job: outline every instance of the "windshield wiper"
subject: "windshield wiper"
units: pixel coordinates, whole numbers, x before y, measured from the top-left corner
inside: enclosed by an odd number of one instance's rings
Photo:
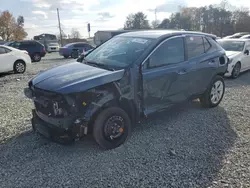
[[[85,59],[84,58],[84,62],[85,64],[94,65],[95,67],[99,67],[107,70],[113,71],[116,69],[111,68],[104,64],[98,63],[93,61],[89,61]]]

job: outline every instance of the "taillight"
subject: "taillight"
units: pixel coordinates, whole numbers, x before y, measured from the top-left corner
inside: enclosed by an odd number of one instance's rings
[[[43,52],[46,52],[45,46],[43,49]]]
[[[27,51],[23,52],[28,55],[28,52]]]

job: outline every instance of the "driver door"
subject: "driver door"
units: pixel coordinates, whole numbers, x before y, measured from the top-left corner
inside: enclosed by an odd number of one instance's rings
[[[243,52],[243,56],[241,60],[242,66],[241,68],[243,71],[246,70],[250,68],[250,54],[246,54],[246,52],[245,54],[246,50],[250,51],[250,43],[248,42],[246,42],[245,47]]]
[[[174,103],[183,101],[188,98],[190,83],[190,78],[189,65],[186,60],[185,56],[184,37],[178,36],[167,39],[158,46],[152,53],[148,58],[143,65],[142,71],[143,87],[144,111],[146,115],[151,113],[162,109]]]

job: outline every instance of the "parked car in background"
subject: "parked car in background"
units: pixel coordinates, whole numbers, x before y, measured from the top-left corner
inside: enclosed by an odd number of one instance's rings
[[[249,32],[242,32],[240,33],[236,33],[232,35],[224,37],[223,39],[232,39],[241,38],[242,36],[250,34]]]
[[[94,47],[87,43],[83,42],[77,42],[75,43],[70,43],[64,46],[59,49],[59,54],[65,58],[71,57],[75,59],[78,58],[81,53],[83,53],[83,51],[87,51],[93,49]]]
[[[58,52],[59,50],[59,45],[58,40],[56,36],[57,35],[52,34],[45,33],[41,34],[36,36],[35,35],[33,39],[39,42],[45,46],[46,52],[50,53],[53,52]]]
[[[20,50],[24,50],[27,51],[33,62],[40,62],[42,57],[44,57],[46,55],[46,51],[44,45],[36,41],[30,40],[25,40],[23,41],[15,41],[8,44],[7,45],[15,48]]]
[[[50,138],[61,141],[66,140],[70,141],[81,138],[91,130],[96,141],[100,146],[106,149],[114,148],[124,143],[130,133],[133,124],[137,122],[142,115],[146,116],[152,113],[161,111],[175,104],[191,99],[200,98],[201,104],[205,107],[216,107],[222,100],[225,88],[223,76],[227,69],[227,59],[224,49],[215,41],[216,37],[209,34],[193,32],[161,30],[130,32],[116,36],[86,55],[81,63],[76,62],[53,68],[38,75],[29,82],[29,88],[24,90],[27,97],[34,99],[35,107],[33,111],[32,126],[34,130]]]
[[[47,50],[45,50],[49,53],[54,52],[58,52],[60,47],[58,43],[50,43],[48,44],[47,45]]]
[[[220,39],[222,40],[218,40],[218,42],[226,51],[226,55],[227,55],[229,59],[229,63],[227,73],[226,72],[225,76],[230,76],[233,78],[237,78],[241,72],[245,71],[249,69],[250,69],[250,57],[249,53],[250,49],[250,40],[246,39]]]
[[[240,39],[250,39],[250,35],[242,35],[244,36],[240,37]]]
[[[30,56],[29,56],[27,51],[22,51],[8,46],[0,45],[0,71],[1,73],[5,72],[14,71],[14,73],[24,73],[28,64],[31,64],[31,61]]]

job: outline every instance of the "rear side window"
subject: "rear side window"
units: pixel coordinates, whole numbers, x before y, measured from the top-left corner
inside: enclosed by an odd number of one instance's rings
[[[204,51],[207,52],[211,47],[211,45],[208,40],[204,37],[203,36],[204,46]]]
[[[3,47],[0,47],[0,54],[3,54],[11,52],[12,51],[8,49]]]
[[[187,38],[186,36],[187,51],[188,57],[189,59],[200,56],[200,55],[204,53],[203,38],[204,37],[198,36],[188,36]]]
[[[5,54],[6,52],[5,48],[0,47],[0,54]]]
[[[156,50],[151,56],[149,59],[149,68],[153,68],[162,66],[170,64],[174,64],[178,63],[183,62],[185,57],[184,54],[184,42],[182,37],[177,37],[179,38],[174,38],[170,39],[165,42],[160,46]]]

